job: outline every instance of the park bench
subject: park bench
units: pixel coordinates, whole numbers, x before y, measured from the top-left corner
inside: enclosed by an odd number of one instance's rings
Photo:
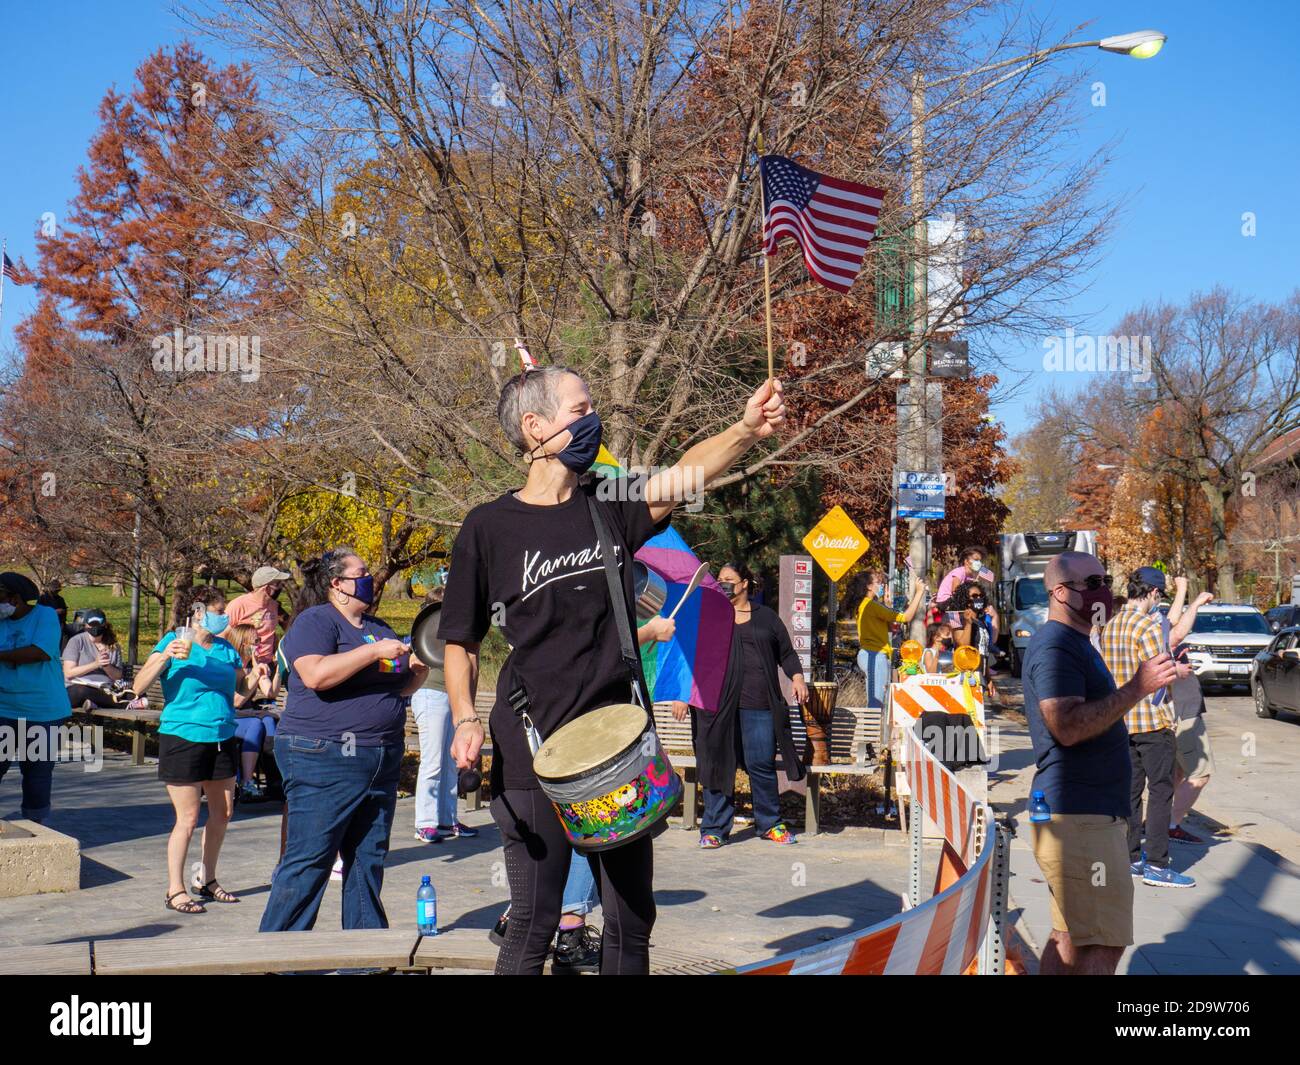
[[[484,729],[485,741],[481,751],[482,755],[492,755],[492,746],[489,725],[489,718],[496,698],[495,685],[483,686],[477,691],[475,701],[475,711]],[[419,741],[418,730],[412,710],[408,706],[405,730],[405,746],[407,751],[419,753]],[[474,811],[481,808],[484,789],[487,783],[485,778],[483,785],[471,795],[466,797],[468,810]]]
[[[88,976],[92,974],[91,946],[89,942],[74,942],[43,945],[0,948],[0,976],[31,975],[61,975]]]
[[[835,707],[829,744],[832,763],[807,766],[805,809],[807,835],[819,833],[820,789],[822,777],[835,774],[848,775],[872,775],[879,769],[878,755],[883,749],[881,738],[881,711],[877,708]],[[683,828],[693,830],[698,824],[698,767],[692,744],[690,720],[678,723],[671,714],[671,704],[658,702],[655,706],[655,724],[663,746],[675,768],[682,771],[684,782],[683,809]],[[803,749],[806,739],[806,730],[799,707],[793,705],[789,710],[795,749]],[[778,754],[777,769],[782,768]]]

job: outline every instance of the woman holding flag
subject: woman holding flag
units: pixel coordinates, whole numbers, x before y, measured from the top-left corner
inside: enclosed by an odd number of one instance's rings
[[[723,432],[690,448],[676,465],[612,500],[578,478],[591,468],[600,448],[601,424],[584,380],[566,367],[548,367],[514,376],[503,389],[497,411],[503,432],[529,465],[525,485],[469,512],[455,543],[440,630],[446,640],[445,675],[453,712],[453,754],[462,768],[476,762],[485,737],[474,708],[479,643],[495,620],[513,649],[500,674],[490,725],[493,738],[492,813],[502,833],[511,892],[510,918],[497,967],[498,973],[540,973],[558,924],[571,851],[561,824],[532,770],[532,756],[522,721],[508,700],[522,691],[530,717],[543,738],[598,707],[630,701],[647,687],[623,658],[588,498],[611,531],[629,624],[635,625],[631,554],[666,524],[675,505],[716,479],[757,442],[774,434],[786,421],[780,382],[769,379],[750,397],[739,420]],[[645,974],[649,971],[649,938],[655,917],[652,844],[648,837],[588,858],[605,914],[601,973]]]

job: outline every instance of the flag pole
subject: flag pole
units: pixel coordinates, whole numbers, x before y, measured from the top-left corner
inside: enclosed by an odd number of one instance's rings
[[[766,247],[766,211],[764,187],[762,178],[761,161],[764,151],[762,134],[760,129],[757,135],[757,148],[760,159],[759,179],[761,216],[760,225],[760,234],[763,246],[764,287],[765,307],[766,341],[768,381],[774,379],[774,368],[772,326],[770,268]]]
[[[4,268],[4,262],[7,255],[7,237],[0,240],[0,323],[2,323],[3,315],[3,293],[5,276],[7,272]]]

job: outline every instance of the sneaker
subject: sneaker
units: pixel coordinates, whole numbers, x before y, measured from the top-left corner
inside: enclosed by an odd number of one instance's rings
[[[1204,844],[1203,839],[1188,832],[1180,826],[1169,829],[1169,840],[1189,844]]]
[[[343,878],[343,862],[340,856],[336,860],[332,868],[330,879],[334,881],[341,881]]]
[[[149,701],[147,697],[139,697],[132,699],[125,708],[132,711],[145,710],[149,709]]]
[[[497,920],[493,928],[489,933],[489,940],[498,946],[504,946],[508,929],[509,915],[509,907]]]
[[[425,827],[416,829],[414,836],[415,840],[429,844],[442,843],[443,837],[438,828]]]
[[[600,967],[602,934],[599,930],[585,924],[576,928],[559,930],[551,970],[552,975],[576,975],[584,973],[598,973]]]
[[[466,825],[456,820],[452,825],[439,825],[438,830],[447,836],[452,837],[474,838],[479,835],[479,830]]]
[[[1144,884],[1156,887],[1181,888],[1190,888],[1195,887],[1195,880],[1188,876],[1176,872],[1169,867],[1158,867],[1148,864],[1142,881]]]
[[[239,789],[239,797],[241,801],[261,801],[264,797],[263,789],[255,782],[251,780],[245,780],[241,785]]]
[[[797,843],[797,837],[782,823],[778,823],[773,828],[762,834],[762,838],[783,845],[789,845]]]
[[[723,844],[723,840],[718,835],[712,834],[703,834],[700,838],[699,845],[701,849],[715,849],[720,848]]]
[[[1145,873],[1145,861],[1139,860],[1130,864],[1130,868],[1131,876],[1137,878],[1142,878]]]

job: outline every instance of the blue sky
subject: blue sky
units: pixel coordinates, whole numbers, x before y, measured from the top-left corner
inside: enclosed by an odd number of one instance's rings
[[[1086,106],[1078,144],[1064,146],[1083,155],[1117,135],[1122,138],[1100,193],[1129,201],[1125,216],[1099,267],[1083,278],[1068,309],[1082,319],[1081,332],[1108,333],[1127,310],[1156,299],[1179,300],[1219,282],[1260,300],[1280,300],[1300,284],[1300,125],[1294,113],[1300,85],[1300,5],[1292,0],[1254,0],[1234,6],[1211,0],[1121,3],[1117,0],[1042,0],[1025,4],[1034,17],[1047,18],[1060,31],[1091,20],[1085,39],[1148,28],[1165,31],[1170,41],[1155,59],[1141,61],[1089,51],[1070,53],[1058,61],[1078,72],[1080,97],[1087,103],[1093,80],[1106,82],[1106,107]],[[97,127],[96,109],[108,85],[130,89],[135,67],[151,50],[185,36],[167,0],[47,0],[7,6],[0,43],[0,233],[8,238],[9,255],[35,262],[35,227],[46,210],[62,218],[90,138]],[[1020,395],[994,408],[1013,434],[1025,426],[1032,399],[1050,385],[1070,388],[1086,384],[1084,375],[1044,374],[1041,342],[1014,340],[1002,347],[1005,382],[1024,381]],[[6,284],[0,352],[12,350],[12,326],[34,306],[34,290]],[[1242,236],[1244,212],[1255,213],[1257,234]],[[229,59],[206,42],[203,47],[219,59]]]

